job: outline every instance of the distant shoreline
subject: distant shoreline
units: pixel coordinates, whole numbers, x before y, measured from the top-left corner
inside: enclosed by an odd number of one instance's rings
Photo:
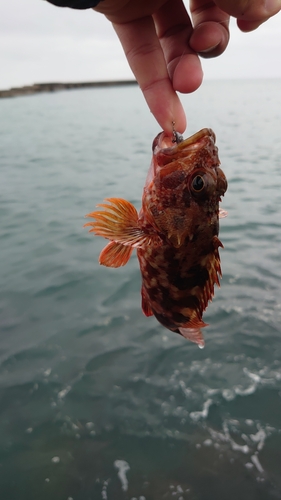
[[[17,87],[6,90],[0,90],[0,98],[7,98],[27,95],[31,95],[39,93],[43,93],[56,92],[66,90],[101,87],[125,86],[128,85],[135,85],[138,83],[134,80],[117,80],[115,81],[97,81],[93,82],[57,83],[49,82],[51,83],[40,83],[27,86]]]

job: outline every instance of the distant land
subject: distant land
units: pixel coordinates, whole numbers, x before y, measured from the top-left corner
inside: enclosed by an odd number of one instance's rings
[[[31,95],[39,93],[55,92],[59,91],[77,89],[87,88],[102,87],[123,86],[128,85],[135,85],[138,83],[134,80],[118,80],[114,81],[87,82],[63,83],[40,83],[27,86],[13,88],[6,90],[0,90],[0,98],[4,98],[21,96],[26,95]]]

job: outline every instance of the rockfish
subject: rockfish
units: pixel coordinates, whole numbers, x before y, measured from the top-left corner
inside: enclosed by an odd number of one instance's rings
[[[205,128],[185,140],[177,133],[170,137],[161,131],[152,143],[153,156],[143,192],[142,207],[139,213],[130,202],[119,198],[107,198],[105,203],[97,205],[100,209],[87,215],[95,220],[84,225],[92,227],[91,232],[110,240],[101,253],[99,259],[100,264],[110,267],[118,267],[126,265],[135,247],[139,261],[142,280],[141,294],[143,311],[146,316],[154,316],[163,326],[204,347],[204,340],[200,328],[207,326],[202,319],[203,312],[214,295],[214,284],[218,285],[221,274],[219,247],[223,246],[218,237],[220,217],[227,214],[219,209],[219,203],[227,188],[226,178],[220,167],[214,132],[210,129]]]

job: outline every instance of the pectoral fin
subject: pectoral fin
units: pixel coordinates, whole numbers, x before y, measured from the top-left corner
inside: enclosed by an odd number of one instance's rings
[[[117,198],[110,198],[106,199],[109,203],[103,203],[96,206],[104,208],[104,210],[98,210],[85,216],[96,219],[94,222],[85,223],[84,227],[89,226],[93,228],[88,232],[93,232],[98,235],[123,245],[135,248],[147,245],[159,246],[163,242],[157,234],[149,234],[142,229],[139,222],[137,210],[135,208],[131,203],[123,199]]]
[[[116,268],[126,265],[130,258],[134,248],[128,246],[124,246],[123,244],[115,242],[111,242],[101,251],[99,258],[99,263],[104,266]]]
[[[223,218],[227,217],[228,213],[228,212],[221,208],[219,208],[219,218]]]
[[[139,237],[140,229],[138,226],[138,214],[134,206],[125,200],[116,198],[110,198],[105,200],[110,202],[109,204],[103,203],[96,206],[104,208],[104,210],[100,210],[87,214],[86,217],[90,217],[95,219],[95,221],[85,224],[84,227],[89,226],[93,228],[88,232],[93,232],[98,235],[125,245],[133,245]]]

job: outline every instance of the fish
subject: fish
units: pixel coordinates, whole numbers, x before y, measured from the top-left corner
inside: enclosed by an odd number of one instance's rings
[[[110,240],[99,256],[99,264],[115,268],[126,265],[136,248],[142,280],[141,291],[142,311],[148,317],[154,315],[160,324],[203,348],[205,343],[201,328],[208,326],[202,319],[203,313],[214,296],[214,285],[220,286],[221,270],[219,248],[223,246],[218,237],[219,231],[219,218],[224,217],[227,213],[218,207],[227,189],[227,180],[220,166],[215,134],[210,128],[204,128],[185,140],[177,131],[170,136],[161,131],[152,142],[152,159],[143,191],[142,204],[139,214],[132,203],[121,198],[106,198],[103,203],[97,205],[98,210],[85,215],[95,220],[85,224],[94,234]]]

